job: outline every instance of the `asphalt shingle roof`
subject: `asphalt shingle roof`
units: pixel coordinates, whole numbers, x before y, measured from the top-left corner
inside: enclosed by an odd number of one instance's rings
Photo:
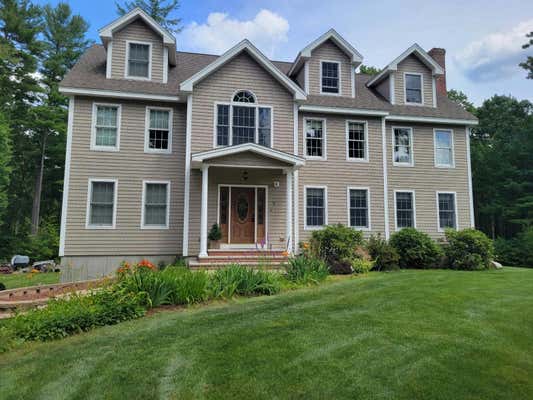
[[[61,83],[61,87],[67,87],[84,89],[107,90],[173,96],[180,95],[179,84],[184,81],[211,63],[220,56],[186,52],[177,52],[177,66],[169,68],[168,83],[163,83],[118,79],[106,79],[106,51],[102,45],[93,45],[82,56],[78,62],[69,72]],[[438,107],[431,107],[396,105],[392,105],[378,93],[374,90],[367,87],[366,84],[372,76],[363,74],[356,74],[356,97],[317,95],[308,95],[303,104],[310,105],[345,108],[352,108],[387,111],[394,115],[421,117],[432,117],[471,120],[477,119],[458,104],[452,101],[445,96],[438,95],[437,101]],[[291,62],[271,61],[282,73],[287,74],[292,64]]]

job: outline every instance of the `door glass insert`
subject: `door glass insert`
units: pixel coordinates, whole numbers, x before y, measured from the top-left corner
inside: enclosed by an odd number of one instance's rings
[[[248,199],[246,195],[247,194],[241,194],[238,199],[237,202],[237,215],[240,223],[241,222],[242,223],[246,221],[248,214],[249,206]]]

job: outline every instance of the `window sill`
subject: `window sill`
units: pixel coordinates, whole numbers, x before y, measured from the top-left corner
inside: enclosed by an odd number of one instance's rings
[[[352,226],[348,226],[351,228],[357,230],[363,231],[367,232],[372,230],[371,229],[370,227],[364,227]]]
[[[327,161],[327,157],[308,156],[304,156],[304,157],[306,160],[315,161]]]
[[[110,226],[104,225],[86,225],[86,229],[89,230],[112,230],[116,229],[114,225],[108,225]]]
[[[142,225],[141,228],[143,230],[168,230],[170,226],[166,225]]]
[[[304,226],[304,231],[312,231],[319,230],[323,229],[326,225],[322,225],[320,226]]]
[[[123,78],[130,80],[148,81],[151,81],[151,77],[143,77],[131,76],[127,75]]]
[[[153,154],[168,155],[172,154],[172,151],[168,150],[159,150],[149,149],[145,149],[144,153],[149,154]]]
[[[349,157],[345,160],[349,162],[360,163],[369,163],[369,159],[353,158],[349,158]]]
[[[455,169],[455,165],[437,165],[436,163],[435,168],[444,169]]]
[[[393,166],[402,167],[414,167],[414,163],[401,163],[393,162]]]
[[[104,152],[118,152],[120,151],[119,147],[115,147],[99,146],[91,146],[90,149],[91,151]]]

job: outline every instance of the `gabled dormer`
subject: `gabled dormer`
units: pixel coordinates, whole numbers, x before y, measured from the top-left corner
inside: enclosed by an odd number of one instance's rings
[[[140,8],[135,8],[98,31],[107,53],[106,72],[106,79],[122,79],[148,81],[166,83],[168,79],[168,67],[176,65],[176,43],[175,38],[152,18]]]
[[[437,106],[437,81],[443,81],[445,72],[444,66],[439,64],[439,62],[415,43],[389,64],[378,74],[371,79],[366,86],[373,88],[389,101],[393,104],[435,107]],[[444,49],[432,49],[442,51],[442,58],[441,63],[444,63]]]
[[[363,57],[354,47],[335,31],[331,29],[312,42],[300,51],[289,72],[290,76],[310,95],[326,95],[354,97],[355,93],[355,69],[361,64]]]

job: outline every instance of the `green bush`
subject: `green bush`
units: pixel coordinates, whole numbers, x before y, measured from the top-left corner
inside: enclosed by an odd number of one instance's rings
[[[287,280],[294,283],[305,284],[311,283],[315,284],[325,279],[330,274],[327,267],[323,260],[313,257],[304,255],[292,256],[285,265],[286,276]]]
[[[125,293],[130,293],[135,295],[142,299],[143,305],[150,308],[159,306],[165,304],[169,304],[169,298],[173,288],[170,281],[164,278],[163,273],[147,268],[136,268],[130,273],[123,274],[119,275],[119,280],[117,284],[118,288]]]
[[[46,341],[65,337],[69,335],[89,330],[95,327],[114,324],[144,315],[145,310],[141,305],[138,297],[108,288],[83,296],[74,294],[67,298],[50,300],[46,308],[30,310],[26,313],[17,315],[6,323],[6,328],[15,338],[27,340],[37,340]]]
[[[444,253],[441,247],[426,234],[413,228],[405,228],[393,234],[390,239],[389,244],[395,248],[399,255],[399,262],[400,268],[416,268],[420,269],[437,268],[440,264]]]
[[[360,273],[367,273],[374,268],[375,263],[372,261],[359,258],[354,258],[356,259],[351,260],[351,264],[354,271],[359,274]]]
[[[350,259],[356,257],[356,249],[363,244],[363,236],[362,232],[338,223],[337,225],[329,225],[322,229],[313,232],[310,242],[312,254],[322,259],[329,264],[337,260]]]
[[[161,277],[170,290],[168,297],[168,303],[173,305],[190,304],[206,301],[207,297],[207,293],[209,277],[206,271],[196,271],[194,272],[186,268],[180,267],[168,267],[161,273]]]
[[[220,226],[216,223],[214,224],[213,224],[208,235],[208,239],[211,241],[217,241],[221,240],[222,236],[222,232]]]
[[[494,241],[495,255],[496,260],[505,265],[529,267],[533,267],[533,226],[525,231],[520,233],[516,237],[509,239],[499,238]]]
[[[367,245],[367,249],[373,261],[374,259],[374,269],[380,271],[387,271],[399,269],[399,255],[395,248],[390,245],[386,240],[382,239],[379,234],[376,236],[372,235],[369,239]]]
[[[493,243],[483,232],[470,228],[459,231],[451,230],[446,230],[447,245],[445,246],[447,258],[451,268],[465,270],[477,270],[489,268],[491,260],[493,256]]]
[[[4,283],[0,282],[0,291],[6,290],[6,287]]]
[[[209,284],[211,295],[215,298],[229,298],[235,295],[270,295],[278,293],[281,288],[280,282],[275,273],[261,270],[256,270],[236,264],[231,264],[221,269],[217,270],[211,275]]]

